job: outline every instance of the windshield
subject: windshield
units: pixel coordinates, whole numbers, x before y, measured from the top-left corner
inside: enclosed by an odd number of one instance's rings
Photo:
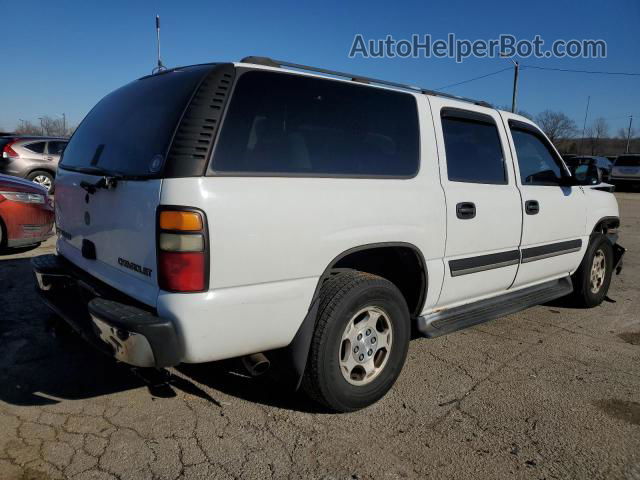
[[[66,169],[140,176],[155,176],[161,172],[166,154],[175,129],[193,93],[206,73],[211,69],[210,65],[183,68],[136,80],[104,97],[87,115],[74,134],[64,152],[61,166]]]
[[[615,166],[618,167],[622,166],[623,167],[640,167],[640,155],[622,155],[624,156],[619,156],[615,162]]]

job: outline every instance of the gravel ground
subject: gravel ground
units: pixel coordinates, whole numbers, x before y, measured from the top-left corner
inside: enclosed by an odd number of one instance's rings
[[[579,310],[552,303],[435,340],[418,339],[411,342],[408,362],[394,389],[379,404],[358,413],[342,415],[322,413],[302,395],[294,395],[264,379],[247,379],[234,361],[172,369],[171,388],[150,387],[135,372],[90,349],[80,340],[57,325],[34,293],[29,265],[29,256],[53,251],[52,240],[35,250],[0,257],[0,480],[67,478],[85,479],[266,478],[315,478],[334,479],[377,478],[590,478],[640,480],[640,274],[640,194],[619,193],[622,218],[621,243],[629,249],[623,273],[613,281],[608,301],[596,309]]]

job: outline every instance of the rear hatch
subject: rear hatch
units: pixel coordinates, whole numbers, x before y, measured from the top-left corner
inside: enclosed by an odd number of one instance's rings
[[[177,127],[196,90],[213,66],[207,65],[182,68],[137,80],[109,94],[94,107],[77,129],[64,152],[57,175],[55,201],[58,232],[58,252],[79,267],[106,283],[150,306],[155,306],[158,292],[156,265],[156,217],[167,156]]]
[[[627,177],[640,179],[640,155],[622,155],[617,158],[614,165],[612,169],[611,175],[617,177]]]

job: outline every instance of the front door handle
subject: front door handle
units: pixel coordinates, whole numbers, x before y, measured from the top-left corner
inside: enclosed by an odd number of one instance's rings
[[[539,213],[540,209],[540,207],[538,201],[534,200],[529,200],[525,202],[525,213],[528,215],[534,215]]]
[[[462,219],[473,219],[476,215],[476,207],[474,203],[470,202],[461,202],[456,205],[456,212],[457,218]]]

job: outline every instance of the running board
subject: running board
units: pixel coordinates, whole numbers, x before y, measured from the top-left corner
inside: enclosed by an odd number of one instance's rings
[[[570,294],[574,290],[569,276],[561,279],[552,281],[470,304],[464,305],[422,316],[417,318],[417,329],[425,336],[431,338],[436,337],[479,324],[526,309],[532,306],[542,304]]]

